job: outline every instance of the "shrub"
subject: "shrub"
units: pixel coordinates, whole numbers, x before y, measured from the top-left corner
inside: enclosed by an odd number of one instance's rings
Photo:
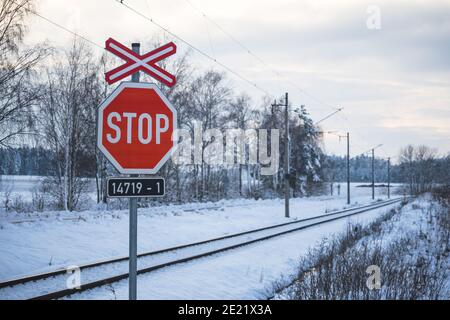
[[[345,233],[330,240],[323,240],[320,245],[312,249],[300,260],[298,273],[294,280],[288,283],[278,282],[274,287],[274,297],[299,300],[311,299],[450,299],[448,273],[450,234],[450,222],[449,207],[438,205],[434,203],[428,208],[426,229],[403,235],[395,240],[387,241],[384,235],[391,233],[394,218],[398,211],[392,211],[365,227],[358,225],[349,225]],[[381,272],[381,285],[380,289],[369,288],[367,282],[369,277],[368,266],[377,266]]]

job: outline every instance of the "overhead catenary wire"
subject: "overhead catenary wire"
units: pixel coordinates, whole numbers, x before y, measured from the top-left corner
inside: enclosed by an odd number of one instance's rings
[[[119,0],[114,0],[126,8],[150,22],[168,34],[182,42],[206,58],[212,61],[240,79],[273,99],[274,95],[265,89],[259,86],[254,82],[248,79],[220,61],[193,45],[190,42],[179,36],[160,24],[152,18],[145,15],[128,5]],[[103,50],[105,50],[104,46],[91,40],[85,36],[66,27],[37,12],[32,9],[27,9],[27,11],[66,32],[90,44]],[[266,63],[256,55],[247,49],[248,52],[262,63],[272,70],[279,78],[286,78],[277,71],[273,69]],[[326,104],[321,101],[317,98],[311,95],[302,89],[298,88],[300,90],[306,95],[320,103],[326,105]],[[333,107],[329,105],[334,110],[342,110]],[[217,24],[223,32],[227,32]],[[245,46],[233,37],[238,42],[245,48]],[[232,34],[227,33],[231,38]]]
[[[368,149],[368,151],[364,152],[357,152],[355,156],[356,157],[363,155],[369,152],[372,148],[369,149],[369,145],[366,141],[358,131],[359,130],[349,130],[349,127],[345,125],[341,127],[340,131],[344,131],[349,132],[351,131],[354,137],[353,142],[352,144],[357,146],[357,148],[364,150],[364,149]],[[349,124],[350,120],[345,115],[344,109],[342,109],[341,112],[336,112],[332,114],[337,114],[337,116],[341,118],[344,121]],[[359,143],[355,140],[355,138],[360,139],[363,144],[363,145]],[[384,154],[385,154],[386,158],[388,157],[385,152],[381,149]],[[330,117],[330,116],[326,117],[324,118],[326,119]],[[341,124],[342,126],[342,121]],[[341,129],[344,128],[346,129]],[[322,131],[325,132],[327,131]]]
[[[120,0],[115,0],[125,6],[139,15],[145,18],[153,23],[170,35],[184,43],[205,57],[212,61],[237,77],[268,96],[272,98],[275,96],[271,93],[250,80],[246,78],[226,65],[191,44],[187,41],[173,33],[169,30],[160,25],[156,22],[150,18],[135,10],[129,7],[125,4],[120,2]],[[53,25],[58,28],[90,44],[103,50],[108,53],[108,51],[106,51],[104,46],[91,40],[85,36],[66,27],[39,13],[32,9],[25,9],[30,13]]]
[[[145,19],[188,46],[205,57],[219,65],[242,80],[248,83],[272,98],[274,97],[274,95],[241,75],[229,67],[218,60],[192,44],[180,36],[163,26],[154,19],[142,13],[136,9],[125,3],[121,0],[114,0],[136,14]],[[306,96],[320,104],[335,110],[339,109],[322,101],[304,90],[291,80],[276,70],[275,70],[263,60],[249,49],[241,42],[210,18],[202,11],[192,4],[192,2],[188,2],[193,7],[201,13],[207,20],[213,24],[234,41],[244,50],[277,75],[278,77],[283,78]]]
[[[201,55],[210,60],[240,79],[249,84],[258,90],[269,96],[273,98],[275,96],[265,89],[261,87],[252,81],[243,76],[239,73],[230,67],[226,65],[220,61],[191,43],[162,25],[154,19],[144,14],[136,9],[132,7],[120,0],[113,0],[123,6],[135,14],[143,18],[159,28],[176,39],[180,41]]]
[[[373,150],[377,149],[383,146],[383,144],[378,144],[378,145],[373,147],[366,151],[356,156],[364,155],[372,151]]]
[[[361,134],[359,131],[354,128],[351,131],[354,138],[353,140],[353,144],[357,146],[360,149],[368,149],[369,145],[366,140]],[[348,125],[350,125],[350,121],[348,117],[345,115],[347,111],[343,110],[342,111],[342,112],[337,113],[337,116],[344,120]],[[344,126],[346,131],[350,131],[348,126]],[[359,139],[361,143],[360,143],[355,139]],[[363,153],[358,153],[358,155],[362,154]]]
[[[91,44],[103,50],[105,50],[104,46],[101,45],[76,32],[71,30],[52,20],[40,14],[34,10],[32,9],[26,8],[25,10],[30,13],[40,18],[57,27],[73,35],[78,38],[82,39],[82,40]]]
[[[343,108],[338,108],[337,110],[321,119],[315,123],[316,126],[322,122],[328,119],[339,112],[343,110]]]
[[[179,36],[160,24],[152,18],[145,15],[120,0],[114,0],[136,14],[147,20],[175,38],[179,40],[194,50],[215,63],[219,65],[237,77],[269,96],[273,97],[274,95],[269,92],[252,81],[246,78],[231,68],[221,62],[216,58],[206,53],[183,38]],[[316,101],[320,104],[325,105],[336,110],[338,109],[325,103],[316,97],[308,93],[282,74],[273,68],[258,56],[255,54],[237,39],[204,13],[192,4],[190,1],[186,0],[195,8],[201,12],[205,18],[213,24],[234,41],[242,48],[280,78],[282,78],[289,82],[305,95]],[[71,30],[56,22],[31,9],[26,10],[51,24],[99,48],[104,49],[103,46],[76,32]]]
[[[220,61],[216,58],[206,53],[183,38],[174,33],[154,20],[119,0],[114,0],[128,9],[138,15],[150,22],[168,34],[182,42],[206,58],[212,61],[238,78],[272,98],[275,96],[268,91],[242,75]],[[236,42],[250,55],[256,59],[274,73],[279,78],[283,78],[305,95],[316,101],[318,103],[331,108],[335,111],[332,115],[339,113],[343,108],[334,107],[322,101],[304,90],[291,80],[273,68],[234,37],[219,25],[205,15],[203,14],[205,18],[215,25],[224,33]],[[91,40],[85,36],[66,27],[48,18],[32,9],[27,8],[26,11],[53,25],[62,30],[96,47],[106,51],[104,46]],[[330,115],[320,120],[315,124],[317,124],[327,119],[332,116]],[[348,122],[350,122],[348,118],[343,115],[340,115]],[[353,130],[361,139],[361,135],[357,131]],[[389,158],[396,158],[394,155]],[[386,153],[383,150],[383,152],[386,157]]]
[[[283,79],[295,88],[304,95],[315,101],[320,105],[325,106],[334,110],[338,110],[339,108],[329,105],[331,104],[326,103],[320,99],[309,93],[299,86],[289,78],[275,69],[257,55],[244,44],[214,20],[208,16],[205,12],[196,6],[189,0],[185,0],[189,5],[200,13],[204,19],[208,21],[219,29],[223,33],[239,46],[244,51],[255,59],[278,77]]]

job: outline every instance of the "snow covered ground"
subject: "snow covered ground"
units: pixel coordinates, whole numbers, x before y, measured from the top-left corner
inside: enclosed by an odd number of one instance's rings
[[[448,300],[450,296],[450,258],[448,253],[449,239],[449,208],[433,199],[429,193],[412,200],[399,211],[391,213],[366,230],[362,227],[350,235],[340,238],[334,249],[330,247],[326,250],[320,249],[309,253],[308,259],[301,262],[297,271],[302,275],[301,281],[286,287],[282,284],[276,291],[275,299],[371,299],[418,300],[441,299]],[[366,286],[367,274],[361,272],[376,261],[381,277],[379,290],[369,290]],[[328,283],[332,289],[322,287],[323,282]],[[316,272],[310,272],[310,265],[315,265]],[[341,280],[349,278],[354,280],[351,282]]]
[[[37,176],[9,175],[0,175],[0,204],[5,197],[5,194],[8,193],[11,200],[14,200],[15,198],[19,198],[23,201],[32,201],[34,192],[37,191],[40,184],[44,179],[46,177]],[[97,200],[96,199],[96,188],[94,179],[88,178],[89,182],[87,188],[87,198],[93,201]]]
[[[349,222],[367,223],[396,205],[387,207],[315,227],[255,244],[191,262],[167,268],[138,277],[138,299],[266,299],[274,282],[282,277],[290,277],[294,275],[299,257],[322,238],[331,236],[335,233],[344,231]],[[128,299],[128,282],[124,280],[111,285],[73,295],[68,299]]]
[[[38,176],[2,175],[0,177],[0,203],[4,197],[6,192],[10,193],[10,198],[20,197],[25,201],[31,201],[34,193],[40,182],[44,180],[44,177]],[[357,196],[370,195],[370,188],[361,188],[357,186],[366,185],[368,183],[351,183],[351,194]],[[95,179],[90,179],[88,187],[88,196],[92,201],[96,200]],[[345,198],[346,194],[346,183],[334,183],[334,197],[338,197],[338,184],[341,188],[340,193],[340,198]],[[375,190],[376,196],[386,196],[386,188],[376,188]],[[392,184],[393,188],[398,188],[401,184]]]
[[[80,264],[128,254],[128,210],[116,211],[85,211],[77,213],[57,212],[47,212],[28,215],[4,214],[0,216],[0,280],[27,274],[52,270],[74,264]],[[282,199],[256,200],[237,199],[213,203],[174,205],[139,209],[138,240],[138,251],[142,252],[160,249],[270,225],[287,221],[284,217],[284,203]],[[345,208],[345,194],[340,197],[332,198],[327,196],[310,198],[291,199],[291,219],[304,218],[339,209]],[[354,196],[352,205],[368,203],[372,200],[366,195]],[[358,188],[368,192],[367,188]]]
[[[49,212],[24,214],[0,213],[0,281],[36,273],[127,255],[128,251],[128,210],[88,210],[80,212]],[[263,245],[253,245],[247,250],[226,253],[208,261],[201,260],[139,277],[140,298],[260,298],[261,290],[274,279],[293,270],[293,263],[301,252],[322,238],[345,227],[347,218],[319,228],[315,228],[273,240]],[[138,252],[146,252],[198,241],[289,221],[284,216],[284,201],[280,199],[260,200],[237,199],[208,203],[192,203],[139,209],[138,242]],[[291,199],[291,220],[300,219],[346,208],[345,184],[341,184],[341,196],[335,191],[334,197],[327,196]],[[14,177],[9,179],[12,192],[26,197],[40,178]],[[371,188],[358,188],[356,184],[352,184],[352,206],[371,203]],[[114,298],[114,293],[109,289],[100,289],[75,296],[79,298]],[[382,209],[350,218],[369,220],[387,209]],[[117,298],[126,298],[126,281],[117,283]],[[381,188],[377,192],[376,199],[387,199]],[[177,282],[184,283],[176,290],[170,286]],[[176,276],[166,275],[166,271],[175,272]],[[3,176],[3,185],[9,180]],[[239,285],[245,279],[245,285]],[[191,270],[191,265],[197,267]],[[166,292],[159,289],[166,288]]]
[[[12,196],[21,196],[25,200],[32,200],[32,194],[35,188],[43,178],[39,176],[17,176],[1,175],[0,186],[0,201],[4,196],[5,192],[10,192]]]

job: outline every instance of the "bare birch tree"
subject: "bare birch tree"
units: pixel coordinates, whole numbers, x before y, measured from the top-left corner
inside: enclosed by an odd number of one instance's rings
[[[224,113],[229,103],[229,99],[231,94],[231,90],[226,82],[225,74],[210,70],[196,78],[192,83],[190,90],[192,95],[189,107],[192,113],[193,120],[199,121],[202,125],[202,131],[204,132],[209,129],[223,127],[222,121]],[[207,192],[212,192],[214,187],[210,182],[211,170],[211,166],[203,162],[199,165],[194,165],[194,169],[195,189],[201,201]],[[202,156],[204,156],[204,150],[211,141],[202,141]]]
[[[41,46],[37,46],[27,49],[23,48],[23,40],[26,30],[25,20],[30,10],[33,10],[33,1],[29,0],[2,0],[0,3],[0,129],[0,147],[12,146],[18,138],[27,134],[32,124],[31,108],[35,105],[39,95],[39,91],[37,87],[33,85],[32,78],[32,72],[34,67],[46,56],[48,51]]]
[[[81,159],[94,155],[95,141],[95,119],[93,115],[101,97],[100,87],[98,83],[98,68],[90,51],[80,42],[75,41],[70,49],[61,60],[56,59],[53,66],[47,69],[47,78],[45,88],[45,96],[41,99],[40,112],[38,116],[40,128],[43,133],[46,144],[50,147],[56,156],[57,175],[54,180],[54,192],[60,206],[66,210],[71,211],[77,208],[80,197],[86,186],[86,179],[82,179],[82,171],[87,169],[81,163]],[[82,162],[87,165],[87,161]]]
[[[225,119],[229,126],[239,129],[245,130],[251,128],[252,123],[256,120],[257,112],[252,108],[250,96],[244,93],[242,93],[232,99],[226,112]],[[251,194],[252,176],[251,169],[251,165],[247,162],[246,168],[247,188],[248,194]],[[242,195],[243,191],[242,172],[243,164],[239,163],[238,166],[238,174],[239,194]],[[245,153],[248,154],[248,152],[244,150]]]

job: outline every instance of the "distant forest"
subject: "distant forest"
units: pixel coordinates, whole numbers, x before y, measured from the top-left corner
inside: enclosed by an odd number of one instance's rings
[[[443,157],[431,157],[424,159],[416,158],[412,159],[403,158],[401,163],[395,165],[391,164],[391,182],[408,183],[425,175],[427,181],[446,184],[450,182],[450,155]],[[344,182],[347,178],[347,173],[346,169],[347,163],[346,157],[325,155],[326,158],[323,170],[325,170],[328,181]],[[371,182],[371,171],[372,159],[368,156],[359,156],[350,159],[350,177],[352,182]],[[375,178],[375,182],[387,182],[388,167],[386,159],[375,158],[374,164]],[[407,158],[407,152],[411,145],[402,150],[403,156]],[[420,154],[420,149],[415,151]]]
[[[0,175],[26,175],[47,176],[51,176],[55,174],[54,159],[53,153],[40,147],[36,148],[23,147],[21,148],[4,148],[0,149]]]
[[[14,148],[0,149],[0,175],[22,175],[53,176],[57,175],[56,170],[54,153],[41,147],[23,147],[19,148]],[[346,182],[346,157],[342,156],[325,155],[323,167],[324,174],[328,181],[342,182]],[[371,182],[371,157],[365,156],[358,156],[350,160],[350,174],[352,182]],[[404,182],[408,182],[408,168],[404,165],[391,165],[391,181],[400,183]],[[374,168],[375,166],[375,178],[376,182],[387,182],[387,160],[375,157]],[[93,162],[85,155],[82,165],[79,167],[84,169],[83,176],[88,177],[95,177],[95,165],[88,165]],[[450,162],[449,157],[435,159],[434,167],[435,171],[441,173],[447,171],[450,166]],[[439,174],[433,179],[442,183],[447,182],[448,176]]]
[[[0,175],[24,175],[47,176],[57,176],[57,169],[55,155],[52,151],[39,147],[21,147],[19,148],[0,148]],[[95,160],[85,155],[80,162],[79,166],[82,170],[80,176],[89,177],[95,177]]]
[[[325,160],[324,169],[327,173],[328,181],[342,182],[347,181],[347,161],[346,157],[342,156],[327,155]],[[371,170],[372,166],[372,161],[371,157],[365,156],[360,156],[350,159],[350,178],[352,182],[371,182],[372,176]],[[375,158],[374,164],[375,178],[375,182],[386,182],[388,179],[387,160],[379,158]],[[398,167],[391,165],[391,181],[401,182],[404,181],[396,172]]]

